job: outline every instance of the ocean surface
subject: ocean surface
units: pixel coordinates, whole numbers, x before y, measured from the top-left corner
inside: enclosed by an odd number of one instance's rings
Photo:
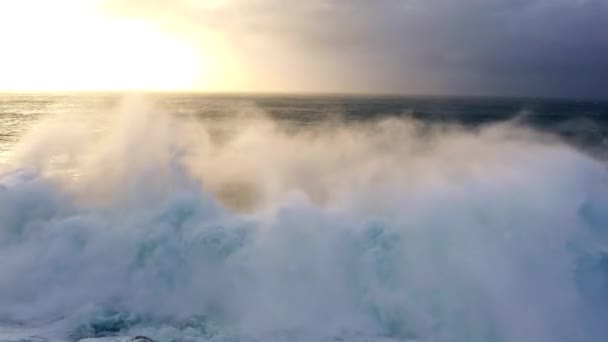
[[[608,342],[608,102],[537,99],[424,97],[261,96],[174,94],[0,94],[0,341],[23,342],[275,341],[408,342]]]

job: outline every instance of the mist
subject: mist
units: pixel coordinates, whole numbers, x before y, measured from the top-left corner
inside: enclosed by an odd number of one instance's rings
[[[68,114],[50,117],[37,123],[13,150],[12,159],[0,179],[0,318],[15,322],[41,322],[42,330],[77,340],[107,334],[146,335],[161,340],[267,340],[320,341],[333,338],[417,341],[605,341],[608,331],[604,323],[607,273],[604,266],[607,246],[608,173],[605,164],[554,137],[508,121],[469,129],[458,125],[432,123],[397,117],[348,124],[338,117],[314,127],[293,130],[249,103],[235,105],[234,117],[209,121],[165,114],[159,106],[140,98],[129,98],[115,110],[72,120]]]

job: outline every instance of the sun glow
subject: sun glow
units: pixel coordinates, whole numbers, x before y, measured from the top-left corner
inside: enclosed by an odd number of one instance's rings
[[[159,30],[144,22],[104,16],[96,7],[98,0],[28,0],[10,1],[0,0],[0,34],[2,49],[0,56],[0,90],[17,91],[74,90],[179,90],[205,88],[206,84],[201,84],[210,68],[199,48]]]

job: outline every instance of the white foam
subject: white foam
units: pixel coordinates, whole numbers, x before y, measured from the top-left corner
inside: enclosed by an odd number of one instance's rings
[[[80,338],[93,337],[97,330],[118,335],[145,335],[162,340],[205,340],[239,338],[289,340],[387,338],[422,341],[605,341],[608,331],[603,323],[608,277],[605,260],[608,195],[606,165],[551,138],[506,123],[474,131],[396,119],[375,123],[326,127],[301,133],[288,133],[264,117],[236,127],[230,140],[219,142],[197,122],[177,121],[131,107],[106,136],[91,139],[80,132],[53,147],[50,138],[26,137],[13,162],[36,175],[10,177],[0,195],[0,316],[23,322],[60,319],[66,332]],[[46,134],[42,128],[31,134]]]

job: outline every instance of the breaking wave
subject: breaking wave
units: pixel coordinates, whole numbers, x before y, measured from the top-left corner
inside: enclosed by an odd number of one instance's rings
[[[608,337],[608,172],[605,164],[553,138],[508,122],[471,129],[395,118],[363,123],[334,122],[293,131],[261,115],[209,123],[159,114],[136,103],[129,103],[116,116],[104,116],[102,121],[54,120],[41,123],[14,150],[12,166],[0,180],[0,321],[36,327],[70,341],[93,337],[145,335],[160,341],[381,341],[605,341]]]

